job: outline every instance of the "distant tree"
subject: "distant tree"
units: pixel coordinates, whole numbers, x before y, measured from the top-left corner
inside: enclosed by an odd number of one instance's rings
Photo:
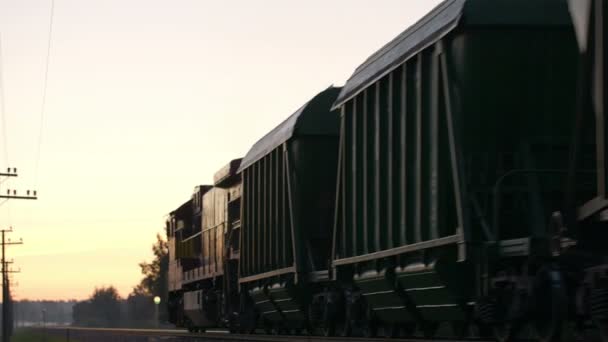
[[[73,320],[75,325],[102,327],[116,327],[122,322],[121,299],[117,290],[112,286],[104,287],[96,288],[90,298],[87,300],[76,304],[73,309]]]
[[[96,326],[101,325],[97,318],[92,309],[92,304],[88,301],[81,301],[74,305],[72,312],[72,316],[73,325],[80,326]]]
[[[168,245],[167,241],[163,239],[161,235],[157,234],[157,241],[153,244],[152,249],[155,258],[150,262],[141,262],[139,266],[144,277],[137,286],[133,288],[133,292],[129,295],[128,302],[130,319],[139,321],[144,320],[151,315],[154,309],[153,304],[153,297],[158,296],[161,298],[160,311],[160,321],[165,320],[166,314],[165,309],[168,296]]]
[[[110,328],[119,324],[121,315],[120,304],[121,299],[115,287],[110,286],[106,287],[96,288],[90,300],[94,308],[98,311],[103,322]]]
[[[154,258],[151,262],[141,262],[139,265],[144,278],[140,282],[133,290],[133,294],[137,295],[152,296],[160,296],[162,300],[166,300],[168,282],[167,284],[168,268],[168,242],[162,238],[160,234],[157,234],[157,240],[152,247]]]
[[[135,294],[130,294],[126,301],[126,314],[127,322],[130,327],[136,327],[140,328],[149,327],[156,327],[154,314],[155,312],[154,304],[152,296]]]

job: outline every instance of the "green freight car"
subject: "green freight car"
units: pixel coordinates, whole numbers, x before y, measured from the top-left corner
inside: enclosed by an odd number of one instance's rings
[[[498,341],[532,340],[541,341],[608,340],[608,215],[605,118],[606,0],[447,0],[365,61],[342,88],[330,88],[319,94],[256,143],[241,162],[235,161],[216,174],[214,187],[197,187],[194,197],[169,215],[167,230],[170,251],[169,300],[170,321],[194,330],[215,326],[248,332],[297,333],[307,329],[308,334],[468,338],[495,336]]]
[[[581,253],[574,237],[564,233],[565,187],[568,177],[577,89],[578,51],[567,0],[447,0],[369,58],[353,74],[340,93],[334,108],[341,111],[340,158],[332,262],[333,277],[339,285],[331,291],[325,312],[331,313],[326,330],[332,334],[338,325],[345,334],[376,334],[380,330],[389,335],[423,335],[480,336],[492,330],[497,338],[505,341],[519,335],[547,340],[557,339],[566,322],[577,315],[566,312],[571,294],[583,285],[579,279],[574,287],[567,287],[572,275],[569,263],[580,263]],[[595,187],[592,132],[591,139],[582,139],[581,167],[575,169],[577,198],[589,197]],[[596,266],[607,253],[607,248],[596,248],[586,262]],[[587,236],[601,239],[605,233]]]
[[[339,117],[329,109],[339,93],[339,88],[330,87],[313,98],[255,144],[243,159],[239,170],[243,180],[243,191],[241,225],[240,283],[242,300],[241,330],[250,330],[260,327],[270,331],[310,328],[308,310],[314,294],[323,282],[329,281],[328,262],[330,258],[337,163]]]

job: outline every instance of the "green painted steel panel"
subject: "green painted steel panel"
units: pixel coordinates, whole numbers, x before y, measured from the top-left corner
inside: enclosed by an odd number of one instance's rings
[[[411,26],[371,56],[361,65],[357,68],[345,85],[336,102],[335,107],[341,106],[363,92],[367,88],[430,45],[434,44],[452,31],[461,28],[473,28],[494,26],[512,28],[537,26],[550,27],[570,25],[567,0],[445,0],[417,22]]]
[[[255,144],[241,163],[240,171],[243,175],[243,208],[241,233],[243,237],[240,261],[240,275],[251,282],[270,276],[270,272],[295,266],[294,273],[303,274],[314,271],[327,270],[331,252],[331,238],[333,223],[338,145],[338,114],[329,110],[340,89],[332,87],[320,93],[284,122]]]
[[[396,280],[400,287],[415,306],[424,319],[441,321],[446,320],[463,320],[467,317],[466,303],[473,292],[471,288],[471,272],[466,265],[454,261],[449,258],[443,258],[430,263],[416,262],[403,267],[396,268],[395,273]]]
[[[430,321],[443,322],[466,321],[466,316],[461,307],[454,305],[442,305],[440,306],[421,306],[417,307],[421,314],[426,320]]]
[[[447,290],[444,286],[437,286],[439,287],[414,288],[406,290],[408,297],[411,298],[414,303],[424,303],[424,305],[447,305],[452,304],[457,305],[457,303],[454,303],[454,298]]]
[[[409,311],[404,307],[386,307],[379,309],[373,309],[373,313],[376,318],[384,322],[394,323],[409,322],[413,322],[412,316],[411,316]]]
[[[338,271],[353,272],[345,260],[392,248],[455,235],[460,237],[458,249],[462,260],[475,254],[467,250],[480,242],[543,235],[552,212],[561,209],[563,198],[554,195],[563,190],[574,109],[576,76],[577,47],[573,28],[569,21],[566,1],[531,0],[496,3],[470,0],[459,9],[465,20],[406,59],[399,59],[400,41],[390,43],[378,53],[395,57],[389,71],[377,78],[361,79],[352,79],[360,89],[350,97],[348,83],[337,102],[343,114],[342,150],[335,233],[334,259],[342,259]],[[382,265],[395,264],[403,266],[403,259],[395,256],[378,260]],[[361,68],[379,68],[381,58],[377,53]],[[424,248],[436,254],[441,250],[428,243]],[[372,267],[369,263],[356,261],[363,270]],[[583,182],[593,184],[593,177],[580,176]],[[420,23],[435,20],[431,14]],[[586,161],[584,165],[594,168],[594,161]],[[445,1],[443,7],[458,1]],[[498,15],[484,17],[488,12]],[[390,191],[384,186],[391,183]]]
[[[456,234],[457,221],[452,182],[452,172],[447,141],[445,115],[437,103],[443,97],[437,84],[439,72],[438,55],[432,51],[427,51],[419,56],[344,105],[344,153],[340,162],[344,171],[340,185],[344,190],[340,191],[339,206],[344,212],[338,220],[337,240],[341,242],[335,253],[340,258],[363,255],[391,248]]]
[[[259,313],[266,319],[274,321],[278,321],[282,319],[282,316],[279,310],[278,311],[270,298],[262,287],[256,287],[249,292],[249,293]]]
[[[271,297],[274,304],[286,318],[284,319],[290,320],[303,321],[306,319],[306,315],[302,309],[308,304],[309,299],[304,297],[298,292],[298,288],[292,286],[284,283],[285,284],[275,284],[268,288],[268,295]]]
[[[407,307],[404,297],[400,295],[399,290],[395,285],[395,278],[384,271],[379,272],[373,271],[368,271],[363,274],[354,277],[354,282],[361,292],[369,309],[373,311],[377,318],[394,322],[399,322],[412,321],[413,317]]]
[[[241,172],[291,139],[300,136],[336,136],[339,124],[339,118],[335,115],[328,115],[331,111],[330,106],[335,100],[341,88],[332,86],[318,94],[292,114],[284,121],[255,143],[242,160],[239,167],[238,172]]]
[[[547,228],[545,224],[551,213],[561,208],[563,199],[554,194],[562,191],[566,176],[573,111],[575,107],[576,81],[575,69],[569,66],[576,65],[577,49],[572,28],[547,31],[537,30],[524,30],[507,33],[485,30],[455,37],[452,47],[455,62],[462,65],[462,69],[455,69],[453,76],[470,85],[462,90],[461,144],[471,182],[469,192],[478,201],[498,240],[543,235]],[[500,69],[496,67],[490,76],[489,69],[491,60],[505,60]],[[500,187],[497,194],[491,194],[488,188],[495,188],[498,183]],[[512,172],[516,170],[541,170],[530,173]],[[488,91],[484,85],[493,82],[493,91]],[[494,209],[492,203],[498,199],[501,205]],[[487,63],[474,63],[473,56]],[[542,170],[554,170],[563,172],[546,172]]]

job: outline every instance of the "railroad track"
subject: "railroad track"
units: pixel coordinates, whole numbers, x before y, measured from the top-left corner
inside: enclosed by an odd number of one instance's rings
[[[30,328],[40,334],[66,339],[66,342],[148,342],[156,341],[171,342],[196,342],[211,341],[215,342],[232,341],[238,341],[247,342],[251,341],[264,342],[343,342],[347,341],[362,342],[441,342],[461,342],[464,340],[442,339],[436,339],[410,338],[406,339],[396,338],[373,338],[351,337],[338,337],[275,335],[251,334],[230,334],[224,331],[218,331],[203,333],[192,333],[182,330],[148,329],[93,328],[67,327]],[[473,339],[468,339],[463,341],[480,342],[490,342],[489,340]]]

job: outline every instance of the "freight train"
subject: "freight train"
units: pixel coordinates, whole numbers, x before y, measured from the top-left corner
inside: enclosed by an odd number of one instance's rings
[[[342,88],[331,87],[321,92],[253,145],[244,158],[234,160],[215,174],[213,185],[197,186],[191,198],[168,215],[167,226],[170,254],[168,309],[171,323],[196,331],[222,326],[233,332],[359,336],[492,337],[502,342],[523,338],[545,341],[600,339],[608,342],[608,143],[604,110],[607,96],[605,60],[607,0],[446,0],[360,65]]]

